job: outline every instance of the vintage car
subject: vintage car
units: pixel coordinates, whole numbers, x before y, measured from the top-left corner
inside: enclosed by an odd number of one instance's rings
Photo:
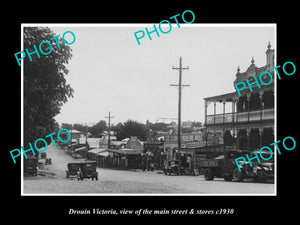
[[[260,151],[256,151],[256,155],[260,154],[266,159],[271,158],[268,160],[262,160],[261,158],[259,163],[256,159],[252,161],[252,166],[247,160],[244,165],[239,166],[241,167],[241,172],[237,173],[236,171],[236,175],[239,181],[242,181],[244,178],[249,177],[253,177],[254,182],[265,182],[269,179],[274,179],[274,161],[269,151],[261,151],[261,153],[258,152]],[[252,152],[249,157],[250,158],[254,157],[254,152]]]
[[[24,158],[24,174],[29,174],[35,176],[37,176],[38,164],[38,158],[32,157],[28,158]]]
[[[66,170],[66,178],[75,177],[79,176],[78,175],[78,172],[80,167],[80,163],[69,163],[67,164],[68,170]]]
[[[200,161],[199,165],[202,170],[204,170],[204,176],[205,180],[212,180],[216,177],[224,178],[225,181],[231,181],[240,182],[247,178],[253,178],[254,181],[264,182],[267,181],[267,178],[274,178],[274,161],[270,160],[259,163],[255,160],[252,161],[252,165],[251,166],[247,160],[245,164],[241,165],[241,171],[239,171],[235,162],[234,159],[248,153],[250,158],[253,158],[254,153],[248,150],[224,150],[224,154],[221,155],[212,159],[205,159]],[[268,156],[263,154],[268,154],[268,152],[262,152],[264,158],[268,158]]]
[[[47,157],[47,153],[43,152],[41,154],[41,159],[46,159]]]
[[[66,178],[73,177],[77,177],[78,180],[82,180],[85,178],[90,178],[93,180],[98,180],[98,173],[96,170],[96,162],[94,161],[87,161],[85,162],[80,162],[72,163],[68,163],[68,170],[66,170]]]
[[[163,170],[165,175],[169,175],[174,174],[178,175],[183,173],[182,167],[181,169],[179,165],[179,160],[165,160],[164,162],[164,166]]]

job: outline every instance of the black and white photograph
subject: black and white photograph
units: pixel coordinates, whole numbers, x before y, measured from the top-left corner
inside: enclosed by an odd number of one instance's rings
[[[254,156],[253,151],[259,153],[259,149],[274,142],[276,130],[275,122],[276,76],[268,77],[270,85],[252,84],[239,95],[234,84],[248,80],[254,81],[264,71],[268,71],[276,65],[276,24],[181,24],[179,28],[176,24],[160,26],[162,30],[172,29],[168,34],[159,33],[159,29],[150,24],[81,25],[75,24],[71,26],[61,25],[22,24],[24,41],[24,49],[31,49],[35,42],[46,55],[31,53],[32,60],[24,58],[23,70],[24,74],[24,143],[34,142],[40,151],[28,158],[23,157],[22,190],[25,195],[159,195],[276,195],[276,172],[275,153],[265,150],[261,153],[267,160],[253,159],[243,163],[239,169],[235,160],[248,154],[250,158]],[[147,33],[152,40],[145,36],[138,44],[134,35],[138,30]],[[42,74],[34,73],[40,68],[34,68],[50,61]],[[54,143],[49,137],[35,143],[36,138],[44,137],[53,132]],[[39,45],[43,41],[42,37],[47,37],[51,42]]]
[[[284,219],[293,220],[297,215],[297,175],[299,160],[296,143],[298,126],[297,105],[298,87],[296,78],[298,62],[297,18],[296,5],[289,2],[205,2],[199,2],[193,7],[179,1],[165,6],[151,2],[113,2],[113,6],[102,2],[40,2],[36,5],[32,2],[5,8],[7,14],[2,13],[3,28],[4,66],[2,96],[4,166],[1,171],[5,197],[3,219],[11,222],[20,216],[23,223],[54,223],[95,224],[120,222],[133,224],[137,219],[142,223],[236,223],[252,222],[262,224]]]

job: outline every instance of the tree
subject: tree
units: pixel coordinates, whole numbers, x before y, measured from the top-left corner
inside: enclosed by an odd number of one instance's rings
[[[84,125],[75,123],[73,126],[73,129],[76,130],[83,132],[87,131],[86,130],[86,126]]]
[[[73,129],[73,125],[71,124],[66,123],[62,123],[62,126],[61,127],[69,130]]]
[[[149,129],[150,129],[157,132],[158,131],[168,131],[168,124],[164,123],[154,123],[148,122],[148,125]]]
[[[100,137],[101,133],[107,129],[106,121],[102,120],[100,121],[96,124],[88,129],[89,132],[91,133],[92,137]]]
[[[132,136],[136,136],[141,140],[143,141],[146,140],[147,136],[147,129],[146,125],[143,124],[133,120],[127,120],[124,124],[122,123],[117,124],[116,126],[111,129],[117,132],[116,135],[118,139],[118,140],[122,140],[122,139],[131,137]]]
[[[32,142],[36,139],[52,133],[55,129],[55,121],[54,117],[59,113],[62,105],[67,102],[68,97],[73,97],[73,89],[66,82],[65,77],[69,72],[65,65],[68,63],[72,56],[70,47],[66,45],[60,38],[57,39],[61,49],[58,48],[54,40],[49,40],[57,35],[47,27],[24,27],[24,49],[28,49],[29,52],[34,52],[34,45],[38,47],[42,41],[48,41],[52,43],[52,52],[47,55],[39,54],[40,58],[39,59],[36,53],[31,55],[32,61],[30,61],[28,56],[23,59],[24,65],[24,139],[25,143]],[[50,46],[45,44],[42,47],[43,52],[50,52]]]

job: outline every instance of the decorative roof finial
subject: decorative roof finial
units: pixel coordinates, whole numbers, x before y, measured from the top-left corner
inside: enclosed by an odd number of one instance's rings
[[[251,63],[254,64],[255,60],[254,62],[254,57],[252,55],[252,58]]]
[[[267,45],[269,51],[271,47],[270,40],[268,43],[268,47]]]
[[[240,69],[238,65],[237,72],[240,73]]]

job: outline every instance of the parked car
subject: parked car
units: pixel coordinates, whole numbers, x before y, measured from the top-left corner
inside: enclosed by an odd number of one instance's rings
[[[38,158],[32,157],[28,158],[24,158],[24,174],[29,174],[35,176],[37,176],[38,166]]]
[[[74,177],[78,177],[78,172],[80,167],[80,163],[69,163],[67,164],[68,170],[66,170],[66,178]]]
[[[41,154],[41,159],[46,159],[47,157],[47,153],[43,152]]]
[[[174,174],[178,175],[183,173],[182,167],[181,169],[179,165],[179,160],[165,160],[164,162],[164,166],[163,170],[165,175],[169,175]]]
[[[260,159],[260,163],[256,160],[251,161],[252,165],[251,167],[250,164],[247,160],[245,164],[241,165],[241,171],[238,175],[236,172],[236,176],[238,176],[238,180],[241,181],[245,178],[248,177],[253,177],[253,180],[257,182],[265,182],[269,179],[274,179],[274,161],[272,156],[271,159],[266,161]],[[270,152],[268,151],[262,151],[261,153],[264,158],[266,159],[270,158]],[[254,152],[250,153],[249,158],[255,157],[254,156]],[[259,151],[256,151],[257,155],[259,155]]]
[[[98,180],[98,173],[96,170],[96,161],[88,161],[84,162],[80,162],[72,163],[68,163],[68,169],[66,172],[66,178],[73,177],[77,177],[78,180],[82,180],[85,178],[90,178],[93,180]]]
[[[247,178],[251,177],[255,181],[265,182],[269,178],[274,178],[274,161],[266,161],[259,163],[254,160],[252,162],[252,167],[247,160],[245,164],[241,165],[241,170],[240,172],[234,160],[239,157],[244,155],[244,153],[248,153],[250,158],[253,157],[254,153],[249,151],[237,150],[230,150],[224,150],[224,154],[212,159],[204,159],[199,162],[200,169],[204,170],[204,176],[205,180],[212,180],[216,177],[224,178],[225,181],[233,181],[240,182]],[[267,152],[264,152],[261,154],[267,154]],[[269,158],[265,155],[264,158]]]

